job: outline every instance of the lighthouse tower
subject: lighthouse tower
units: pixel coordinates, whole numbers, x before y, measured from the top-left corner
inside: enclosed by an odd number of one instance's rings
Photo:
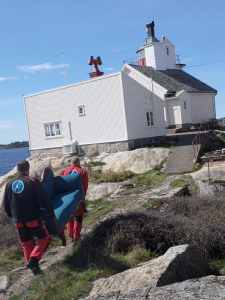
[[[138,65],[143,66],[150,66],[157,70],[176,69],[180,69],[186,65],[180,63],[179,56],[175,55],[175,47],[169,40],[162,36],[162,41],[159,41],[155,36],[154,27],[155,25],[153,21],[146,24],[147,37],[144,42],[138,50],[137,52],[138,56]]]

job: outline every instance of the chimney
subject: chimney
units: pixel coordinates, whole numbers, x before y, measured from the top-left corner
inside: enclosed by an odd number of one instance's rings
[[[94,66],[93,71],[92,73],[89,73],[89,77],[92,78],[100,76],[104,74],[104,72],[102,72],[98,69],[98,65],[102,65],[102,62],[100,57],[97,57],[95,60],[92,55],[91,57],[90,55],[89,60],[89,65],[93,65]]]
[[[148,37],[155,37],[154,29],[155,23],[154,25],[154,21],[147,23],[146,26],[146,31],[148,35]]]
[[[162,36],[162,41],[165,41],[166,37],[164,36]]]

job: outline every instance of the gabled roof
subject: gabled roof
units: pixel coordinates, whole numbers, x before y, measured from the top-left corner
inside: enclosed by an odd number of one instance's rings
[[[147,66],[141,66],[129,65],[144,75],[149,78],[151,78],[157,83],[169,91],[175,91],[175,92],[184,90],[191,93],[217,93],[217,91],[189,74],[180,69],[155,70],[153,67]]]
[[[137,53],[147,47],[148,47],[154,43],[152,42],[160,42],[157,38],[153,37],[149,37],[147,38],[146,38],[142,45],[137,51],[136,53]]]

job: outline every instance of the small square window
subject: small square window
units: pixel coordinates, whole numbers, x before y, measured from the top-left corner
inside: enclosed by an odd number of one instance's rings
[[[78,114],[79,116],[84,115],[85,115],[85,108],[83,104],[82,106],[78,106]]]

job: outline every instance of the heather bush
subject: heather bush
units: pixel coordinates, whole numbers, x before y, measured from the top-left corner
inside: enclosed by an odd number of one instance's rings
[[[21,252],[22,250],[21,246],[20,245],[16,229],[12,221],[4,212],[0,212],[0,250],[7,249],[11,248],[12,247],[14,251],[18,251]]]
[[[182,198],[175,198],[164,201],[164,211],[149,209],[139,212],[132,212],[106,220],[99,225],[90,233],[86,236],[75,250],[74,254],[67,262],[72,266],[80,268],[93,264],[99,267],[108,264],[112,263],[112,254],[119,252],[125,254],[131,251],[136,247],[140,247],[159,254],[164,254],[170,247],[183,244],[194,244],[206,258],[220,259],[225,257],[225,200],[221,197],[206,198],[194,197],[184,197]]]

